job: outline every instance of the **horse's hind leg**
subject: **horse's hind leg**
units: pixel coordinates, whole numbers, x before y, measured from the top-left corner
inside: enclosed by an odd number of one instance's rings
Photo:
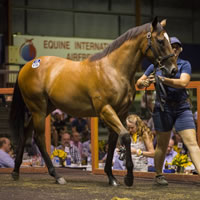
[[[50,175],[54,177],[55,178],[57,183],[61,184],[65,184],[66,183],[65,179],[61,177],[57,174],[50,158],[46,150],[45,133],[44,135],[45,129],[45,121],[46,115],[37,112],[32,114],[33,118],[33,122],[35,131],[35,139],[36,143],[38,146],[44,160],[46,164]]]
[[[109,184],[113,186],[118,186],[119,184],[116,178],[113,176],[112,171],[112,164],[113,156],[117,141],[118,137],[118,136],[114,131],[110,129],[109,131],[110,133],[108,141],[109,146],[108,147],[108,152],[106,160],[106,164],[104,170],[107,175],[109,180]]]
[[[21,133],[20,135],[17,146],[17,149],[15,161],[15,165],[14,169],[12,173],[12,176],[14,180],[18,180],[19,178],[19,170],[22,162],[24,149],[27,138],[31,137],[32,135],[33,127],[32,120],[30,120],[27,125],[24,129],[24,134],[22,135]],[[22,129],[21,131],[23,131]]]
[[[14,180],[18,180],[19,178],[19,172],[20,166],[22,162],[23,154],[26,140],[25,142],[25,136],[23,135],[24,136],[20,136],[17,146],[16,156],[15,160],[15,164],[12,174],[12,176]]]

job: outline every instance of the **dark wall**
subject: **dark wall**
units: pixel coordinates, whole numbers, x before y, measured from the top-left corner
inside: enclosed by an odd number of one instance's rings
[[[5,49],[4,46],[5,48],[4,40],[4,36],[0,34],[0,63],[1,65],[4,61],[4,55]]]
[[[94,38],[115,39],[130,28],[136,26],[136,15],[135,0],[55,0],[10,0],[11,4],[11,33],[34,35],[65,37],[77,37]],[[200,51],[200,39],[199,35],[200,31],[200,0],[194,0],[141,0],[141,24],[150,22],[154,16],[158,16],[159,20],[166,18],[167,20],[167,24],[166,29],[169,35],[178,37],[184,45],[184,51],[181,56],[191,62],[194,72],[200,71],[198,65],[198,55]],[[0,34],[3,34],[5,38],[5,43],[7,40],[7,9],[6,5],[9,0],[0,0]]]
[[[17,33],[35,35],[60,36],[65,37],[78,37],[97,38],[114,39],[132,27],[136,26],[136,9],[135,4],[136,0],[55,0],[10,0],[11,4],[11,28],[13,33]],[[166,29],[170,36],[175,35],[184,43],[189,44],[200,44],[200,39],[199,35],[200,29],[200,0],[180,0],[167,0],[141,0],[140,6],[141,14],[141,24],[149,22],[156,16],[158,16],[160,21],[165,18],[167,19],[167,25]],[[8,0],[0,0],[0,25],[1,23],[0,33],[5,33],[6,25],[6,9],[5,5]]]
[[[192,68],[192,72],[193,72],[197,73],[196,72],[200,73],[200,45],[194,44],[183,44],[183,51],[180,55],[181,58],[186,60],[190,61]]]

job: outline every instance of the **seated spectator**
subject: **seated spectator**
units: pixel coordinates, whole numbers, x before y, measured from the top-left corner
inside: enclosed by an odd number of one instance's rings
[[[59,112],[57,112],[54,114],[54,118],[53,127],[54,125],[56,129],[58,134],[59,134],[59,133],[63,126],[65,126],[65,121],[62,120],[62,116],[63,115],[59,114]]]
[[[10,140],[8,138],[4,137],[3,137],[1,138],[0,139],[0,168],[14,168],[14,160],[11,156],[10,154],[12,151],[11,152],[11,147]]]
[[[170,139],[167,150],[166,155],[164,162],[163,169],[168,169],[170,162],[171,164],[173,159],[177,154],[176,150],[175,152],[173,148],[174,146],[174,140],[172,139]],[[149,158],[148,161],[148,165],[152,167],[154,167],[154,160],[153,158]]]
[[[150,130],[147,126],[141,119],[139,116],[132,114],[133,115],[129,115],[126,120],[127,130],[128,128],[131,138],[131,148],[132,158],[134,165],[134,171],[148,171],[148,162],[147,157],[154,157],[154,152],[153,141],[153,135]],[[114,162],[118,162],[120,162],[123,166],[123,164],[119,159],[119,155],[118,158],[114,156],[115,160]],[[114,163],[113,168],[113,169],[117,169],[115,167],[116,163]],[[120,164],[118,163],[118,167]]]
[[[91,164],[91,140],[90,139],[88,140],[84,142],[83,141],[82,148],[82,163],[85,164]]]
[[[172,134],[173,134],[172,138],[174,141],[174,145],[173,149],[178,153],[187,154],[188,151],[186,146],[185,146],[181,137],[178,132],[175,131],[175,129],[173,129]]]
[[[61,145],[58,146],[57,149],[62,149],[64,152],[66,147],[70,148],[70,141],[71,137],[69,133],[66,132],[62,134],[61,139]]]
[[[80,142],[81,138],[79,132],[72,132],[72,137],[70,143],[70,144],[72,148],[72,149],[76,149],[76,148],[78,149],[78,153],[76,163],[80,163],[82,159],[82,143]]]
[[[72,125],[72,132],[76,132],[76,131],[80,133],[81,133],[88,130],[88,124],[86,119],[82,118],[75,118],[72,122],[71,127]]]
[[[165,163],[172,163],[173,158],[177,155],[177,154],[176,150],[175,152],[173,148],[174,146],[174,140],[172,139],[170,139],[167,150],[165,159],[163,169],[167,167],[168,168],[166,165],[168,165]]]
[[[68,154],[70,154],[72,164],[73,163],[77,163],[78,160],[79,162],[80,158],[79,151],[77,147],[76,146],[72,146],[70,143],[71,139],[70,141],[71,138],[70,134],[66,132],[67,133],[63,133],[61,137],[61,145],[58,146],[57,149],[61,149],[67,153]]]

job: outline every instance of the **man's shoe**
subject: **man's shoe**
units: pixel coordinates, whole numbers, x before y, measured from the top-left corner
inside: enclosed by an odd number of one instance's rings
[[[163,175],[157,175],[155,178],[155,182],[157,185],[161,185],[164,186],[168,185],[168,183],[166,179]]]

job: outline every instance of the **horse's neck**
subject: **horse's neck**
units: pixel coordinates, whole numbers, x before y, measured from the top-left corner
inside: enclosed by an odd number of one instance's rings
[[[143,57],[144,57],[142,53],[140,48],[142,41],[143,36],[139,36],[134,39],[124,42],[118,49],[113,52],[112,53],[109,57],[110,62],[112,62],[112,64],[122,75],[126,77],[131,81],[135,78],[134,77],[135,73],[141,64]]]

